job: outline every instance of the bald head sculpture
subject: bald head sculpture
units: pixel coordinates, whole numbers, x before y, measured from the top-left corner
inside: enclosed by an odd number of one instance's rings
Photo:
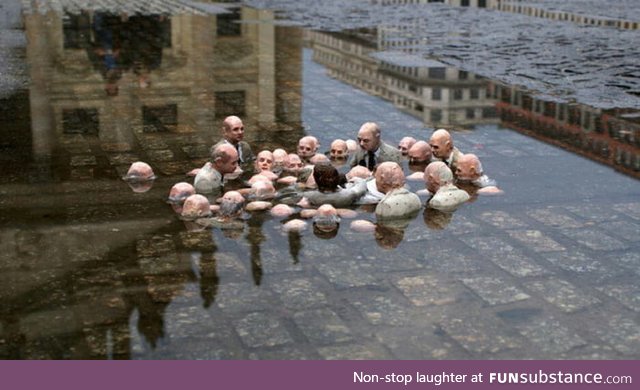
[[[340,139],[336,139],[331,143],[330,148],[330,157],[332,160],[341,159],[346,159],[349,153],[348,148],[346,141]]]
[[[437,161],[429,164],[426,168],[424,173],[425,185],[428,191],[435,194],[441,186],[452,183],[453,179],[453,175],[449,167],[443,162]]]
[[[458,161],[455,174],[458,180],[467,182],[475,180],[479,178],[483,175],[483,169],[481,163],[479,159],[475,154],[469,153],[461,156]]]
[[[381,132],[377,124],[373,122],[365,122],[360,128],[358,132],[358,141],[360,148],[366,151],[376,151],[381,143]]]
[[[432,152],[430,145],[424,141],[417,141],[410,147],[407,153],[410,162],[415,163],[422,163],[427,162],[431,160]]]
[[[447,130],[443,129],[437,129],[432,135],[429,142],[433,155],[438,158],[444,160],[448,158],[451,153],[453,149],[453,142],[450,134]]]
[[[236,148],[229,144],[219,144],[213,151],[211,156],[212,164],[213,168],[222,174],[226,174],[234,172],[238,166],[238,154]]]
[[[393,189],[402,187],[405,183],[405,177],[402,169],[399,164],[392,162],[382,162],[377,168],[375,174],[376,185],[379,192],[386,193]]]
[[[407,156],[408,154],[409,149],[416,143],[416,139],[412,137],[403,137],[400,141],[398,145],[398,149],[399,149],[403,156]]]
[[[229,116],[224,119],[222,124],[222,128],[223,138],[233,145],[237,145],[241,141],[243,140],[244,134],[244,126],[242,121],[239,117],[235,116]]]

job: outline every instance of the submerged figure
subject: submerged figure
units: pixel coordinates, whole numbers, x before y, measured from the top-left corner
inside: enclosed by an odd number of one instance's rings
[[[154,181],[156,177],[151,167],[146,163],[139,161],[132,163],[127,173],[123,178],[134,192],[139,193],[146,192],[152,188]]]
[[[452,138],[449,132],[444,129],[437,129],[432,135],[429,142],[433,156],[446,164],[452,172],[456,170],[458,158],[463,154],[454,146]]]
[[[416,139],[412,137],[403,137],[400,141],[398,145],[398,149],[401,153],[403,156],[407,156],[408,154],[409,149],[416,143]]]
[[[350,162],[351,167],[358,165],[366,166],[371,171],[378,164],[388,161],[399,163],[401,159],[401,154],[397,149],[381,140],[381,132],[377,124],[372,122],[367,122],[362,125],[358,132],[358,140],[360,149],[355,152]]]
[[[433,208],[445,211],[453,210],[461,204],[469,200],[471,196],[465,191],[461,190],[453,184],[453,175],[451,171],[444,162],[437,161],[428,165],[425,171],[425,179],[427,188],[429,192],[433,193],[433,197],[429,200],[428,205]]]
[[[238,166],[238,155],[236,150],[232,145],[226,144],[221,144],[213,150],[211,157],[212,162],[207,162],[200,170],[197,174],[194,180],[194,186],[197,192],[207,194],[220,192],[222,188],[224,175],[229,174],[234,172]]]
[[[375,177],[376,185],[379,191],[385,194],[376,207],[375,212],[377,217],[382,220],[404,218],[415,216],[422,206],[419,197],[405,188],[405,178],[401,167],[396,162],[384,162],[377,167]]]
[[[167,202],[170,204],[173,209],[177,214],[181,214],[184,202],[190,196],[196,193],[194,188],[191,184],[184,182],[177,183],[171,188]]]
[[[340,175],[336,168],[329,164],[317,164],[313,171],[313,176],[318,189],[313,191],[307,191],[303,193],[303,205],[306,200],[310,206],[319,206],[324,204],[328,204],[337,207],[346,207],[351,205],[362,196],[366,193],[366,185],[364,181],[346,188],[340,186],[346,183],[344,176]]]
[[[183,209],[181,215],[183,219],[190,220],[194,220],[200,218],[208,217],[212,214],[209,201],[205,196],[199,194],[195,194],[188,197],[185,201],[183,205]]]
[[[474,154],[469,153],[460,156],[455,174],[458,182],[463,184],[468,183],[478,188],[477,193],[483,194],[498,194],[503,192],[496,186],[495,180],[490,179],[483,171],[482,165],[478,157]]]
[[[297,148],[297,153],[304,163],[311,163],[311,158],[315,156],[319,147],[318,142],[316,137],[310,136],[304,136],[299,140]]]
[[[228,116],[223,120],[221,129],[223,138],[212,147],[212,151],[219,146],[223,144],[228,144],[234,147],[236,150],[238,162],[242,164],[248,163],[254,159],[254,155],[250,146],[244,139],[245,128],[242,120],[236,116]]]

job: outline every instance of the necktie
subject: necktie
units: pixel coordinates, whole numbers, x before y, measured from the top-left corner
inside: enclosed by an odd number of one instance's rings
[[[368,153],[368,169],[372,171],[376,164],[375,157],[375,153],[370,151]]]

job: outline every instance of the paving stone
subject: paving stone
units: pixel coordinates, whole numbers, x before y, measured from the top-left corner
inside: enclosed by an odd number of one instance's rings
[[[515,276],[521,277],[536,276],[542,275],[549,272],[532,261],[527,256],[504,241],[496,237],[461,237],[459,238],[472,248],[478,251],[484,256],[490,259],[494,264]]]
[[[624,284],[622,285],[615,284],[611,285],[607,285],[596,288],[598,290],[613,298],[614,298],[630,309],[640,313],[640,287],[635,284]]]
[[[588,328],[592,328],[599,338],[608,343],[616,350],[628,357],[636,359],[640,356],[640,324],[632,319],[618,314],[614,314],[602,319],[602,321],[597,321],[587,324]]]
[[[537,252],[564,251],[565,248],[552,239],[546,236],[541,232],[537,230],[513,230],[508,232],[509,235],[525,244],[530,250]]]
[[[544,256],[545,260],[564,270],[578,273],[589,274],[596,274],[606,276],[607,271],[603,264],[592,256],[579,251],[563,251],[565,252],[546,253]]]
[[[544,280],[536,281],[526,283],[527,288],[532,291],[541,295],[546,301],[559,308],[563,311],[571,313],[583,309],[600,302],[597,298],[587,295],[580,291],[574,286],[567,281],[556,279],[548,279]]]
[[[253,360],[318,360],[321,356],[314,350],[309,350],[303,349],[302,346],[286,344],[275,349],[272,348],[267,348],[249,353],[248,359]]]
[[[376,331],[375,335],[376,339],[394,354],[398,358],[414,360],[447,359],[459,359],[463,357],[469,358],[468,354],[459,347],[448,341],[441,335],[436,334],[434,325],[427,327],[423,327],[421,332],[416,332],[410,327],[399,327],[383,328]]]
[[[509,284],[503,280],[493,277],[475,277],[473,278],[463,278],[462,282],[479,296],[486,302],[491,305],[496,305],[503,304],[525,300],[531,297],[518,288]]]
[[[376,285],[380,284],[380,279],[372,274],[376,270],[365,264],[357,260],[350,259],[346,259],[338,262],[334,261],[314,264],[318,271],[327,277],[332,284],[339,288],[360,287],[370,285]]]
[[[326,296],[319,287],[314,284],[312,280],[299,278],[294,279],[286,278],[281,278],[272,287],[272,288],[287,308],[300,310],[318,306],[326,305],[328,301]]]
[[[351,341],[353,340],[352,333],[336,313],[327,308],[320,308],[315,310],[296,312],[293,316],[293,320],[305,336],[315,345],[328,345]]]
[[[427,274],[401,278],[393,281],[393,284],[402,291],[403,295],[416,306],[439,305],[443,305],[450,304],[456,301],[459,294],[459,290],[453,283],[440,276],[432,274]]]
[[[229,312],[258,310],[267,307],[273,306],[275,303],[272,293],[268,290],[254,285],[248,281],[245,283],[223,283],[219,286],[216,298],[217,305],[222,309]]]
[[[250,348],[272,347],[290,343],[293,343],[293,339],[283,326],[280,320],[276,317],[269,313],[255,312],[247,315],[235,323],[237,333],[240,337],[245,345]]]
[[[388,352],[378,345],[369,343],[359,343],[357,344],[350,344],[322,347],[318,348],[318,351],[323,358],[329,360],[364,360],[387,359],[392,359]]]
[[[181,148],[184,152],[189,158],[208,158],[210,154],[210,148],[205,145],[201,144],[199,145],[186,145]]]
[[[445,320],[440,324],[445,333],[456,341],[466,350],[487,358],[488,354],[492,354],[508,350],[521,348],[522,344],[521,340],[508,332],[506,328],[495,318],[487,315],[481,316],[468,313],[464,318],[450,318]]]
[[[165,149],[161,150],[149,150],[146,152],[148,157],[151,161],[172,161],[176,158],[175,157],[172,151],[168,149]]]
[[[97,165],[97,161],[95,156],[93,155],[76,155],[71,157],[70,165],[73,167],[78,167],[93,166]]]
[[[114,166],[121,165],[126,165],[127,170],[131,164],[141,159],[137,155],[129,153],[125,153],[123,154],[111,154],[107,156],[110,164]]]
[[[613,221],[611,222],[605,222],[598,225],[598,227],[603,229],[613,235],[635,243],[640,242],[640,225],[631,222],[625,221]]]
[[[593,205],[589,204],[582,205],[578,204],[579,205],[565,206],[565,210],[566,209],[580,217],[586,220],[593,222],[599,222],[604,221],[615,220],[619,219],[619,215],[611,209],[607,207],[593,207]]]
[[[362,315],[368,322],[374,325],[393,325],[391,326],[405,325],[411,322],[410,317],[410,309],[406,302],[402,302],[393,295],[367,292],[364,295],[355,293],[349,294],[346,298]]]
[[[545,225],[550,227],[569,228],[576,228],[581,227],[584,225],[573,218],[563,213],[561,209],[557,208],[549,208],[547,209],[543,209],[531,211],[526,213],[531,217],[539,221]]]
[[[618,253],[612,254],[606,257],[610,261],[621,266],[630,271],[640,275],[640,252],[636,251],[637,252],[628,252],[620,254]]]
[[[518,327],[519,332],[533,345],[535,349],[544,352],[551,358],[556,358],[576,348],[585,346],[588,343],[581,337],[573,331],[551,316],[543,318],[536,318],[531,321],[527,321]]]
[[[521,220],[508,214],[507,212],[501,211],[495,211],[491,212],[485,212],[479,215],[479,219],[485,222],[489,223],[498,228],[503,229],[512,229],[523,228],[527,227],[527,224]]]
[[[397,252],[388,250],[380,250],[380,248],[371,246],[363,249],[362,250],[363,259],[361,260],[361,264],[368,264],[371,269],[375,269],[383,273],[408,270],[415,270],[423,267],[417,260],[416,260],[420,254],[424,255],[424,250],[421,254],[408,252],[407,254],[401,257],[397,256]]]
[[[613,209],[621,213],[633,218],[637,220],[640,220],[640,203],[625,203],[623,204],[617,204],[613,206]]]
[[[627,247],[624,243],[598,230],[589,228],[590,229],[565,229],[561,230],[561,233],[573,239],[579,243],[593,250],[601,250],[610,251],[624,249]]]

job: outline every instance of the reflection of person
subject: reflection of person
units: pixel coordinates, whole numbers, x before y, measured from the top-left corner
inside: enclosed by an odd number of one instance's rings
[[[435,209],[430,207],[426,207],[423,214],[424,223],[428,227],[435,230],[441,230],[445,228],[451,221],[453,213],[445,211]]]
[[[404,229],[396,228],[384,225],[385,224],[378,224],[375,228],[375,238],[377,243],[381,248],[388,249],[393,249],[397,247],[402,241],[404,237]]]
[[[444,129],[437,129],[432,135],[429,142],[433,156],[446,164],[452,171],[456,171],[457,162],[462,153],[454,146],[452,138],[449,132]]]
[[[427,189],[435,195],[428,201],[428,206],[434,208],[441,210],[452,210],[461,204],[469,200],[470,197],[468,193],[460,189],[453,184],[453,175],[450,169],[444,162],[438,161],[428,165],[424,173]]]
[[[167,23],[164,16],[160,15],[142,15],[136,14],[128,18],[126,25],[127,45],[123,54],[128,64],[136,75],[138,79],[138,85],[142,88],[147,88],[150,84],[149,76],[150,72],[158,68],[162,61],[162,41]]]
[[[117,15],[105,12],[95,12],[93,15],[92,27],[95,40],[93,47],[87,52],[94,65],[98,67],[105,80],[105,91],[108,96],[116,96],[119,90],[118,86],[118,82],[122,75],[120,55],[124,26],[121,18]]]
[[[380,219],[390,219],[405,218],[416,214],[421,207],[421,202],[418,196],[405,188],[405,178],[401,167],[396,162],[384,162],[377,167],[375,174],[376,185],[379,191],[385,194],[377,205],[375,210],[376,216]]]
[[[222,130],[223,139],[221,140],[212,147],[212,150],[222,144],[230,144],[235,148],[238,156],[238,162],[242,164],[246,163],[254,159],[254,155],[250,146],[247,142],[243,141],[245,128],[241,119],[236,116],[228,116],[223,120],[221,132]]]
[[[370,171],[378,164],[388,161],[399,163],[401,159],[401,154],[397,149],[381,140],[381,132],[377,124],[371,122],[367,122],[362,125],[358,133],[358,140],[360,148],[355,152],[350,162],[351,167],[358,165],[366,166]]]

